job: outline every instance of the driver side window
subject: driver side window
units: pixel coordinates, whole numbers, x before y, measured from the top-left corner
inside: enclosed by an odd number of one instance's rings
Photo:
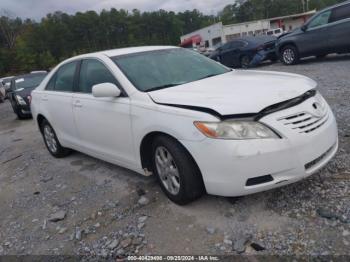
[[[310,23],[308,27],[309,29],[325,25],[329,23],[329,19],[331,14],[331,10],[324,12],[315,17]]]
[[[116,80],[110,71],[100,62],[94,59],[86,59],[82,61],[80,72],[79,83],[79,92],[84,93],[92,93],[92,87],[95,85],[103,83],[112,83],[118,86],[118,84]]]

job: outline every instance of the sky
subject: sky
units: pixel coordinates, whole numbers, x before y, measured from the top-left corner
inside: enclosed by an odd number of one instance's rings
[[[136,8],[142,11],[150,11],[162,9],[170,11],[180,11],[197,9],[206,14],[215,14],[228,4],[232,4],[235,0],[0,0],[0,15],[6,12],[16,16],[38,20],[50,12],[61,11],[71,14],[73,14],[78,11],[82,11],[93,10],[98,12],[104,9],[109,9],[113,7],[117,9],[124,9],[131,10]]]

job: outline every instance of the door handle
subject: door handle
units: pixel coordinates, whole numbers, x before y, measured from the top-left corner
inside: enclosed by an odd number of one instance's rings
[[[81,100],[78,100],[74,102],[74,107],[81,108],[83,106],[80,101]]]
[[[48,99],[47,95],[42,96],[42,99],[40,100],[44,101],[48,101]]]

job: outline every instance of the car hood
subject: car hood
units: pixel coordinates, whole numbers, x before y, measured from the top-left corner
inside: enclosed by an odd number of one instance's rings
[[[30,93],[37,87],[33,87],[31,88],[27,88],[19,90],[17,90],[16,89],[15,94],[22,96],[20,97],[26,97],[32,94]]]
[[[159,104],[192,107],[199,107],[214,110],[222,116],[226,115],[258,113],[267,107],[299,96],[316,87],[316,82],[304,76],[294,74],[262,71],[254,71],[234,70],[234,71],[217,76],[165,89],[149,92],[149,94],[153,101]]]
[[[292,31],[284,33],[278,37],[278,40],[280,40],[286,37],[288,37],[298,35],[304,33],[301,29],[302,28],[297,28]]]

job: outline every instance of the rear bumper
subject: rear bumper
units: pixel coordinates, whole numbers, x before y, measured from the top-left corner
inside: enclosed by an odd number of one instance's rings
[[[181,141],[192,155],[197,163],[201,171],[206,189],[209,194],[225,196],[237,196],[250,194],[259,192],[296,182],[311,175],[327,164],[337,152],[338,146],[338,137],[336,121],[330,110],[330,115],[326,124],[311,134],[300,134],[285,136],[281,139],[249,140],[224,140],[206,139],[200,142],[186,141]],[[256,184],[247,183],[249,179],[255,181],[254,178],[270,176],[274,180]],[[269,118],[262,122],[269,122]]]

